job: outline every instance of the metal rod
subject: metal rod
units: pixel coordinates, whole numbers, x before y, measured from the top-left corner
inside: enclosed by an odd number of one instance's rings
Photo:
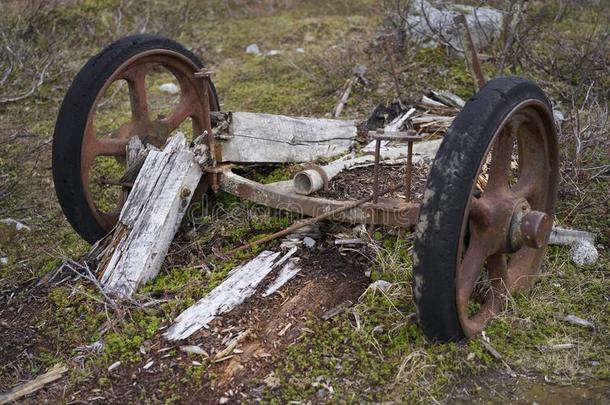
[[[240,251],[248,249],[254,246],[268,242],[289,234],[301,228],[321,221],[341,212],[357,207],[370,201],[375,197],[371,195],[358,200],[357,200],[342,207],[337,208],[328,212],[292,225],[280,231],[226,252],[227,255],[232,255]],[[378,195],[383,195],[400,189],[404,187],[404,184],[395,184],[381,191]]]
[[[379,180],[379,170],[380,152],[381,140],[377,138],[375,146],[375,154],[373,180],[373,192],[372,199],[375,204],[378,202]]]
[[[409,202],[411,201],[411,195],[412,173],[412,163],[413,145],[413,141],[409,141],[408,144],[407,160],[406,167],[405,185],[406,201]]]
[[[468,46],[471,57],[472,70],[474,78],[476,82],[479,89],[483,87],[486,82],[481,66],[477,51],[474,45],[474,43],[466,18],[462,13],[454,17],[454,22],[460,23],[464,26],[465,30],[466,42]]]

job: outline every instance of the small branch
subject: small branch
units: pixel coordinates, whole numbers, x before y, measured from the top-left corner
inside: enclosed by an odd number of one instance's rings
[[[0,104],[2,104],[19,101],[29,97],[35,93],[38,89],[44,82],[45,75],[46,71],[50,64],[51,63],[47,63],[39,74],[39,78],[37,82],[33,84],[32,88],[24,94],[17,96],[0,99]]]

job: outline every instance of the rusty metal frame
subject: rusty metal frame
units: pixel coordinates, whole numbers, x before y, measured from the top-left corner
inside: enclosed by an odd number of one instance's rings
[[[219,189],[244,199],[273,208],[312,217],[316,217],[341,208],[346,208],[355,201],[340,201],[306,196],[284,190],[277,186],[261,184],[238,175],[231,171],[230,166],[218,166],[216,171],[220,172],[219,181]],[[369,224],[395,226],[403,228],[413,228],[415,224],[419,210],[419,203],[404,202],[404,199],[388,198],[379,197],[377,203],[370,202],[336,213],[329,218],[334,221],[358,224],[364,223]]]

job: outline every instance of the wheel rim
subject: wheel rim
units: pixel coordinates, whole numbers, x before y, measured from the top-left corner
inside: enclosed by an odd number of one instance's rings
[[[96,202],[89,186],[91,170],[96,158],[106,156],[124,159],[126,154],[126,147],[129,139],[136,136],[146,142],[161,148],[169,136],[175,130],[187,119],[191,118],[193,134],[201,134],[205,126],[206,110],[202,101],[207,93],[211,110],[217,110],[216,100],[210,86],[205,92],[200,79],[195,78],[194,73],[200,69],[193,61],[177,52],[163,49],[156,49],[141,53],[129,59],[116,69],[106,81],[98,93],[88,115],[81,150],[81,177],[83,188],[87,202],[98,223],[108,232],[117,222],[121,208],[125,201],[126,193],[121,193],[115,208],[109,211],[101,209]],[[94,123],[97,107],[111,85],[122,80],[127,81],[131,111],[131,120],[121,125],[105,137],[98,136]],[[179,84],[180,94],[178,103],[168,115],[151,120],[148,101],[149,92],[146,85],[146,78],[156,66],[161,66],[171,72]]]
[[[470,198],[461,232],[463,241],[468,229],[469,241],[458,251],[456,273],[456,299],[458,315],[464,334],[470,338],[480,332],[491,318],[503,309],[507,296],[519,289],[533,284],[539,272],[552,222],[554,212],[558,170],[555,143],[555,128],[546,105],[537,100],[528,100],[515,107],[496,130],[489,149],[481,161],[475,180],[482,174],[487,174],[487,182],[479,196]],[[486,268],[490,286],[480,307],[473,311],[471,307],[474,294],[484,266]],[[514,151],[517,155],[518,169],[515,182],[511,185],[511,169]],[[475,189],[473,184],[472,196]]]

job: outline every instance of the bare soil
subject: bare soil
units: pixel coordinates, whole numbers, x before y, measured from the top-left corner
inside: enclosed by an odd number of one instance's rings
[[[370,279],[364,275],[365,266],[359,262],[342,255],[331,245],[324,245],[313,250],[301,249],[298,254],[302,271],[278,292],[264,299],[260,294],[265,286],[260,286],[257,294],[229,313],[219,317],[210,324],[208,329],[201,330],[184,341],[173,345],[159,336],[152,341],[142,361],[119,367],[111,372],[101,370],[84,384],[65,395],[61,395],[61,400],[90,402],[94,400],[113,403],[120,402],[124,398],[135,398],[141,390],[145,390],[147,397],[159,401],[169,400],[178,393],[181,401],[216,402],[224,398],[230,403],[250,402],[261,398],[262,392],[266,386],[273,387],[273,377],[271,373],[288,348],[298,341],[306,341],[310,332],[306,325],[311,316],[319,320],[323,314],[347,301],[354,303],[370,283]],[[216,354],[226,348],[228,341],[246,330],[247,334],[232,353],[219,361],[215,361]],[[185,353],[177,349],[182,345],[198,345],[209,354],[209,358]],[[106,377],[110,384],[100,394],[98,381]],[[50,394],[42,392],[30,399],[34,403]],[[143,367],[153,361],[148,370]],[[273,277],[269,277],[266,282],[272,281]]]

